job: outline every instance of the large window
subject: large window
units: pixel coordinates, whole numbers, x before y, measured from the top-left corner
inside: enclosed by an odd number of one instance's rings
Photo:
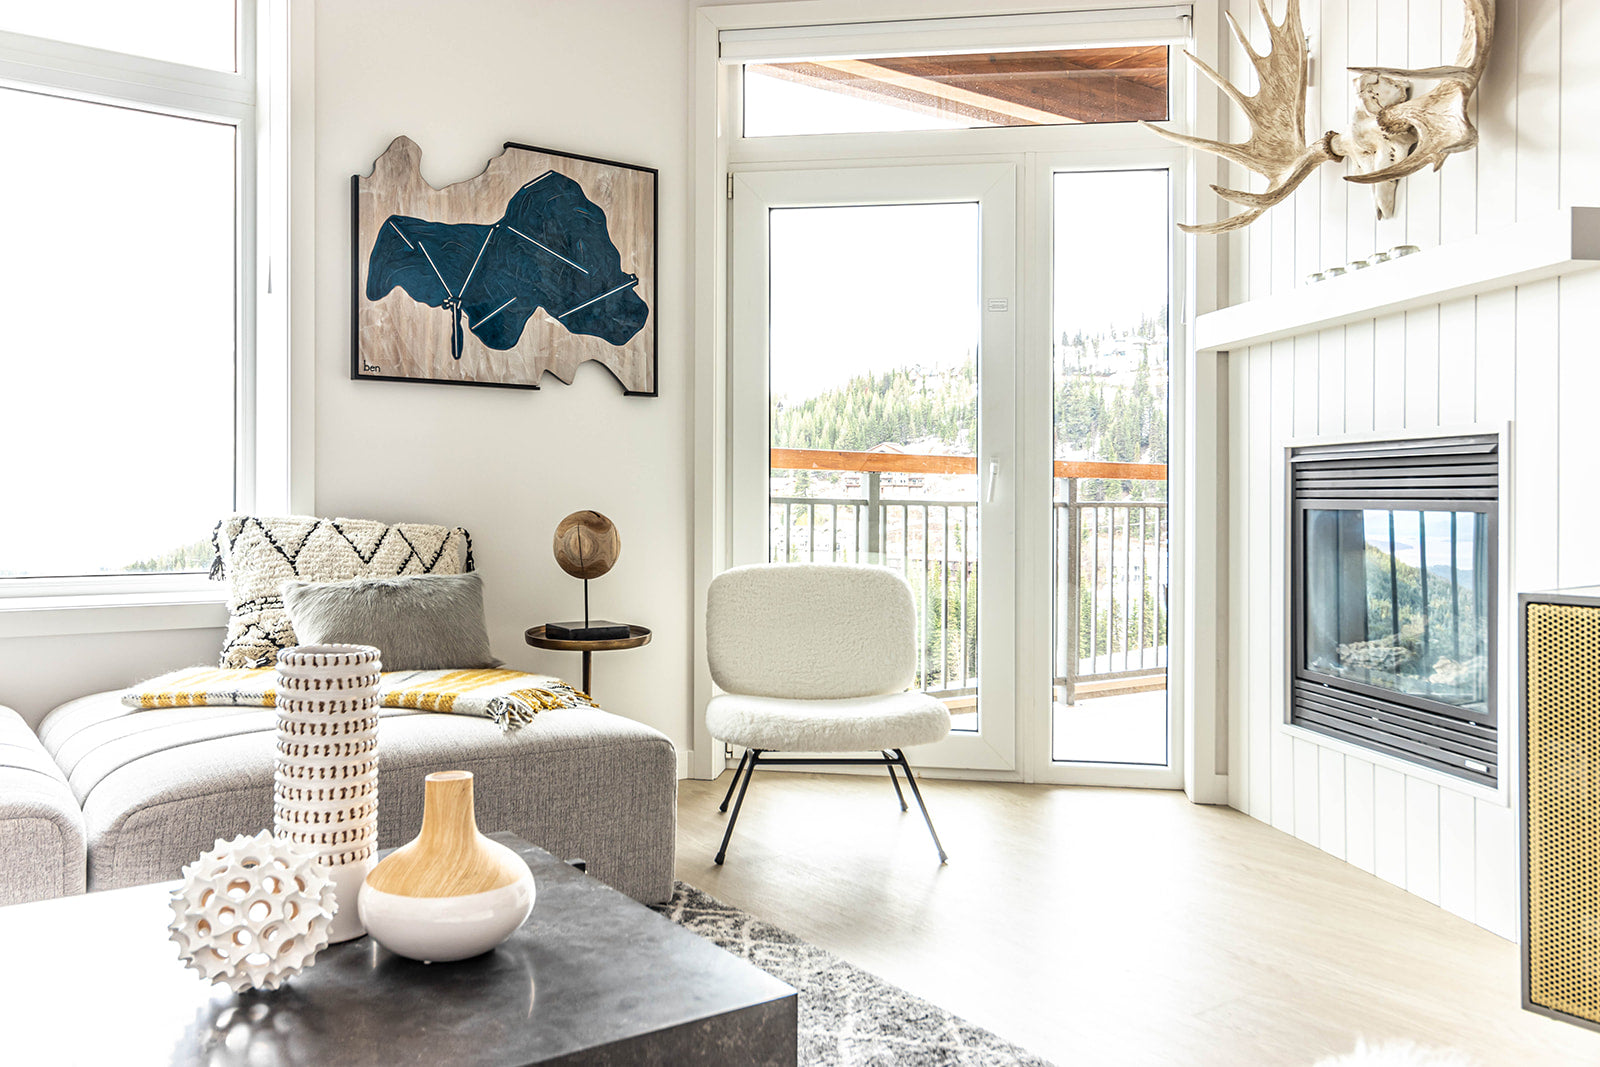
[[[203,572],[210,561],[209,533],[220,516],[251,501],[253,398],[252,283],[255,110],[250,3],[170,1],[137,5],[86,0],[62,0],[50,5],[17,5],[0,12],[0,129],[5,129],[5,163],[0,172],[0,287],[8,311],[0,335],[0,492],[8,520],[0,524],[0,593],[28,595],[66,579]]]

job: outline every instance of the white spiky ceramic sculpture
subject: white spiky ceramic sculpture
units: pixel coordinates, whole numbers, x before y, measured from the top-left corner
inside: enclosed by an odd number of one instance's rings
[[[333,883],[317,863],[316,851],[274,838],[271,832],[264,830],[252,837],[241,835],[228,842],[219,838],[213,848],[183,869],[184,885],[172,894],[173,921],[169,927],[184,962],[214,983],[227,985],[236,992],[252,989],[274,989],[312,963],[317,953],[329,943],[329,930],[336,907]]]

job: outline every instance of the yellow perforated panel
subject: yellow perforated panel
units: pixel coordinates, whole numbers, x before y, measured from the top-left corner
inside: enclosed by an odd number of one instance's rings
[[[1600,607],[1532,603],[1528,605],[1526,647],[1527,723],[1528,983],[1530,1000],[1536,1005],[1600,1023]]]

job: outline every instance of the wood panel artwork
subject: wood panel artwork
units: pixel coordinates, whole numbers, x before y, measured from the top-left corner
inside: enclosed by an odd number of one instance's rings
[[[422,177],[420,146],[402,135],[376,161],[370,175],[352,177],[352,378],[538,388],[545,372],[570,385],[580,363],[593,359],[611,371],[628,395],[657,396],[657,172],[651,169],[510,143],[475,177],[437,190]]]

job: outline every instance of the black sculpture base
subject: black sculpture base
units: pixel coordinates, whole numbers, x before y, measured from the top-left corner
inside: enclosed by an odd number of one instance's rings
[[[555,622],[547,623],[545,630],[547,637],[563,640],[575,640],[592,641],[625,639],[631,636],[629,625],[605,620],[595,620],[587,623],[575,620],[568,622]]]

